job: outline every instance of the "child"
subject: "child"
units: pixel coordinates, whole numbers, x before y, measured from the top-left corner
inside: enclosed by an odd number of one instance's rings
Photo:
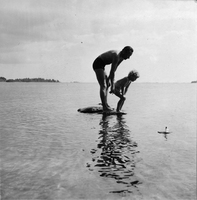
[[[111,109],[107,102],[107,95],[109,86],[111,86],[111,90],[113,90],[114,86],[114,80],[115,72],[120,63],[124,60],[129,59],[133,52],[133,49],[129,46],[125,46],[121,51],[111,50],[104,53],[97,57],[93,63],[93,68],[95,72],[98,82],[100,86],[100,96],[103,108],[103,110],[107,112],[110,111],[111,111]],[[107,65],[111,65],[109,76],[108,77],[105,71],[105,66]]]
[[[124,103],[124,102],[126,99],[124,96],[126,93],[130,84],[136,80],[136,79],[140,77],[138,72],[134,70],[130,71],[132,72],[129,72],[128,76],[121,79],[116,82],[115,83],[115,87],[113,91],[111,89],[110,93],[113,93],[120,98],[120,99],[117,104],[117,109],[115,110],[119,113]]]

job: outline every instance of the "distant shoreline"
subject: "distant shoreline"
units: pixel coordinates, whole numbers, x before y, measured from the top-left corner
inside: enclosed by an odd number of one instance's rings
[[[51,79],[37,78],[27,78],[13,79],[7,79],[4,77],[0,77],[0,82],[56,82],[56,83],[61,81],[58,80]]]

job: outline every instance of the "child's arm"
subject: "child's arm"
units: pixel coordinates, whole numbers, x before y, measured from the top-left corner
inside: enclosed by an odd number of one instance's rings
[[[123,89],[122,94],[125,95],[126,94],[129,87],[131,83],[131,81],[130,81],[126,83]]]
[[[127,81],[127,77],[125,77],[119,80],[115,83],[115,90],[119,92],[120,96],[121,95],[125,94],[123,93],[124,91],[125,84]]]

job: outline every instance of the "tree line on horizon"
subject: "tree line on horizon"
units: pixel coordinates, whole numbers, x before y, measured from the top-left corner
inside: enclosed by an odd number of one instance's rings
[[[50,79],[38,78],[23,78],[11,79],[7,79],[4,77],[0,77],[0,82],[59,82],[59,80]]]

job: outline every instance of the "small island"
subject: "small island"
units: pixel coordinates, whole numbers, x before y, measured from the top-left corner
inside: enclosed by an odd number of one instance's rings
[[[193,81],[190,83],[197,83],[197,81]]]
[[[27,78],[13,79],[7,79],[4,77],[0,77],[0,82],[56,82],[56,83],[60,81],[58,80],[51,79],[37,78]]]

